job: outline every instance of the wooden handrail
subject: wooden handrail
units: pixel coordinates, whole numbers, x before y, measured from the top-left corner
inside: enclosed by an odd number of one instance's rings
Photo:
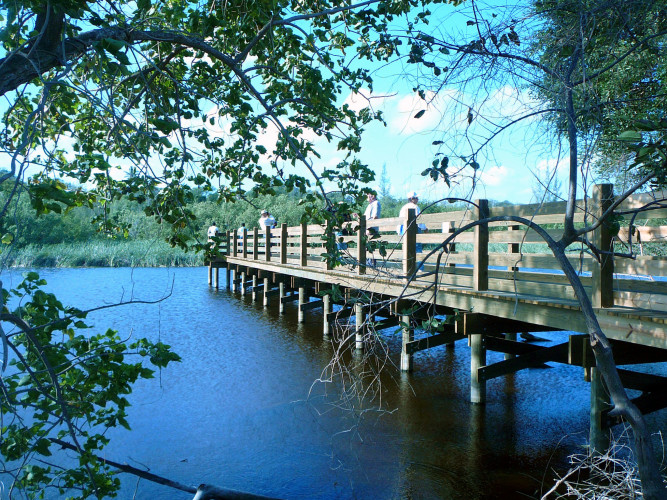
[[[559,265],[537,233],[513,222],[501,221],[459,234],[441,264],[437,281],[441,286],[463,286],[476,291],[499,291],[543,297],[569,297]],[[356,234],[343,237],[356,259],[354,273],[360,275],[368,274],[366,245],[368,237],[367,228],[372,226],[387,249],[389,255],[377,264],[387,275],[416,276],[418,280],[434,273],[438,255],[426,256],[427,252],[417,254],[417,245],[438,246],[464,222],[493,215],[512,214],[513,207],[490,207],[484,199],[476,202],[479,208],[432,214],[421,214],[413,219],[388,218],[372,220],[372,225],[362,217],[346,226],[355,230]],[[618,258],[607,252],[601,268],[591,253],[580,248],[567,257],[582,274],[582,280],[597,307],[611,307],[615,305],[634,305],[667,311],[667,281],[639,281],[632,275],[665,276],[667,257],[638,255],[634,260]],[[280,264],[298,265],[322,270],[325,266],[319,257],[324,250],[321,237],[328,229],[320,225],[303,223],[293,228],[284,224],[272,235],[268,229],[265,234],[264,262],[279,260]],[[260,236],[253,230],[251,245],[247,230],[226,232],[220,251],[230,257],[247,259],[252,251],[252,260],[258,260],[262,249],[258,249]],[[644,243],[666,241],[667,226],[648,225],[667,209],[660,209],[642,214],[641,222],[645,225],[632,227],[634,243]],[[562,233],[564,214],[555,212],[563,203],[524,206],[523,213],[539,210],[534,220],[561,221],[547,230],[557,240]],[[585,222],[591,224],[611,202],[612,185],[595,187],[594,196],[586,205],[590,211]],[[612,250],[612,242],[627,241],[630,229],[625,225],[614,240],[605,225],[594,235],[594,243],[601,249]],[[653,198],[650,194],[639,194],[624,204],[625,208],[641,206]],[[417,232],[417,223],[426,225],[430,230],[424,233]],[[272,255],[272,245],[277,247],[279,238],[279,259]],[[347,267],[336,267],[331,272],[347,272]],[[397,234],[397,225],[403,225],[405,235]],[[420,260],[424,260],[422,269],[415,273]],[[630,276],[614,275],[616,271]]]

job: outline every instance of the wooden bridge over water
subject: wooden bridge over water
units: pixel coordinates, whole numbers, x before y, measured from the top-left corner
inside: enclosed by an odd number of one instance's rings
[[[330,336],[334,325],[343,320],[354,327],[356,349],[363,349],[369,329],[376,331],[393,326],[402,330],[401,370],[412,371],[415,352],[465,339],[471,350],[471,402],[484,403],[487,380],[550,362],[580,366],[591,385],[591,445],[600,450],[606,446],[608,427],[617,423],[608,416],[609,401],[596,368],[587,334],[571,333],[567,342],[549,346],[520,341],[518,334],[554,331],[587,332],[584,318],[566,278],[544,242],[534,231],[506,222],[481,225],[459,234],[446,251],[430,252],[448,236],[472,221],[500,215],[517,215],[544,226],[556,240],[563,231],[565,203],[492,207],[484,200],[477,200],[473,209],[419,215],[410,210],[406,219],[388,218],[366,221],[363,217],[349,224],[349,235],[336,237],[340,252],[336,263],[322,256],[334,254],[326,226],[310,225],[226,232],[221,239],[220,257],[209,263],[209,285],[219,286],[219,268],[225,268],[228,288],[264,301],[277,300],[282,313],[287,302],[298,301],[299,322],[304,322],[306,310],[323,309],[323,335]],[[667,226],[660,225],[667,216],[667,208],[654,202],[665,197],[651,193],[632,196],[615,210],[622,229],[614,236],[604,225],[595,231],[593,244],[605,251],[600,262],[580,245],[568,254],[592,300],[603,331],[612,342],[615,357],[624,386],[637,392],[634,402],[644,414],[667,407],[667,378],[629,370],[627,366],[667,361],[667,243]],[[593,198],[579,203],[575,224],[593,223],[611,202],[611,185],[596,186]],[[446,319],[433,332],[414,327],[433,317]],[[386,255],[366,250],[370,234],[385,245]],[[504,360],[487,365],[487,351],[505,352]],[[418,232],[417,224],[425,224],[428,232]],[[617,256],[632,250],[634,258]],[[396,231],[401,224],[406,229],[402,235]]]

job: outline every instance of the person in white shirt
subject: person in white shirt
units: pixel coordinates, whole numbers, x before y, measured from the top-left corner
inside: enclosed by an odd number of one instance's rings
[[[368,220],[379,219],[381,216],[381,205],[375,194],[368,193],[367,197],[368,205],[364,213],[368,225]],[[378,228],[375,226],[366,227],[366,235],[370,237],[374,236],[378,234]],[[374,256],[367,258],[366,266],[376,267],[377,262]]]
[[[211,242],[213,241],[213,238],[219,236],[219,230],[217,226],[216,222],[212,222],[212,225],[209,227],[207,231],[208,241]]]
[[[418,217],[420,214],[420,210],[418,204],[418,194],[414,191],[412,191],[407,194],[408,201],[401,209],[399,213],[399,217],[404,220],[407,216],[409,209],[415,209],[415,217]],[[427,228],[425,224],[421,223],[417,225],[419,232],[427,232]],[[402,235],[402,229],[401,232]]]
[[[369,204],[365,210],[364,215],[367,221],[371,219],[379,219],[381,216],[381,206],[379,200],[377,200],[376,195],[370,193],[366,196]]]
[[[276,224],[275,218],[266,210],[262,210],[258,223],[261,230],[267,227],[273,228]]]

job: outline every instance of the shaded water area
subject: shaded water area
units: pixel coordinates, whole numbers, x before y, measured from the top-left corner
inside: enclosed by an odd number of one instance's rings
[[[185,484],[204,483],[288,499],[531,498],[550,486],[551,468],[566,469],[566,457],[587,441],[589,390],[581,369],[557,365],[527,370],[487,382],[488,400],[484,407],[469,404],[469,350],[464,342],[454,348],[440,347],[416,354],[413,374],[402,374],[390,364],[382,371],[380,396],[353,409],[340,400],[340,385],[315,383],[333,355],[332,344],[322,338],[322,311],[307,311],[305,324],[297,324],[296,303],[288,304],[285,315],[279,314],[275,299],[268,308],[224,289],[224,271],[220,291],[208,288],[206,268],[47,269],[39,272],[48,282],[48,289],[58,294],[63,302],[83,309],[133,299],[154,300],[167,296],[161,303],[126,305],[90,314],[88,321],[100,330],[111,326],[125,336],[159,338],[182,356],[182,362],[171,365],[152,380],[140,382],[130,398],[129,421],[133,431],[113,429],[106,456]],[[188,499],[191,495],[125,475],[121,498]],[[392,328],[382,332],[392,361],[398,364],[400,337]],[[18,284],[18,272],[3,276],[5,286]],[[490,363],[500,356],[489,352]]]

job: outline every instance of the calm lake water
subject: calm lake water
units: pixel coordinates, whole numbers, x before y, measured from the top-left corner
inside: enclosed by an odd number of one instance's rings
[[[112,430],[106,456],[188,485],[209,484],[288,499],[478,499],[538,497],[552,467],[563,470],[567,456],[587,441],[589,394],[581,369],[557,365],[548,368],[532,369],[488,382],[488,403],[482,407],[469,404],[469,350],[465,344],[432,349],[415,355],[415,372],[406,376],[390,365],[383,370],[381,396],[353,408],[341,400],[341,384],[316,383],[334,353],[331,343],[322,339],[322,311],[307,311],[305,324],[296,323],[296,304],[289,304],[285,315],[280,315],[276,303],[267,308],[224,290],[224,271],[219,292],[208,287],[206,268],[100,269],[48,269],[39,272],[64,303],[84,309],[132,299],[155,300],[166,297],[161,303],[127,305],[90,314],[89,319],[100,330],[111,326],[126,336],[160,338],[182,356],[182,360],[136,386],[128,416],[133,431]],[[191,495],[126,475],[121,498],[189,499]],[[391,359],[397,364],[401,338],[390,328],[385,333]],[[20,272],[3,273],[5,286],[18,284]],[[489,353],[490,362],[501,356]]]

